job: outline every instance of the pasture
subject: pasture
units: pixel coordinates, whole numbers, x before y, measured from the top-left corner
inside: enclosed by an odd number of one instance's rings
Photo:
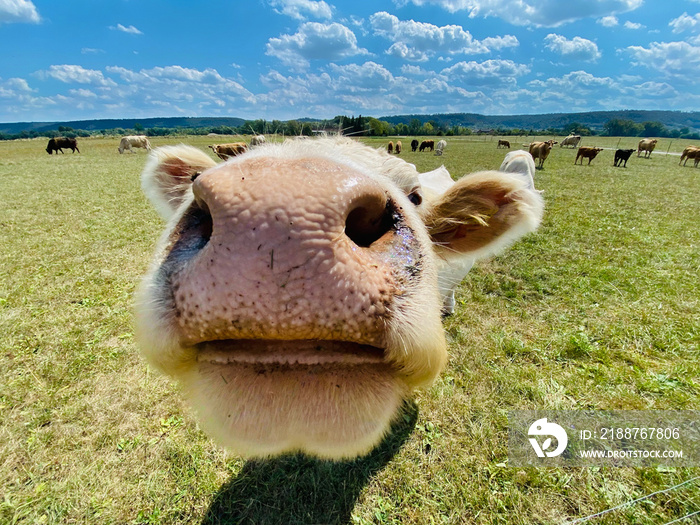
[[[514,409],[700,409],[700,169],[678,166],[678,156],[689,141],[662,139],[649,160],[632,155],[626,169],[613,167],[614,148],[636,148],[638,138],[584,138],[583,145],[607,147],[589,166],[573,166],[577,150],[555,147],[534,180],[544,194],[546,209],[542,227],[498,257],[477,264],[458,290],[456,314],[444,321],[450,347],[450,363],[438,381],[408,404],[392,435],[368,457],[336,464],[297,456],[249,462],[225,453],[203,436],[172,383],[149,370],[137,353],[133,337],[132,294],[149,261],[162,224],[140,192],[139,177],[147,155],[117,153],[118,139],[78,139],[82,154],[46,155],[46,139],[0,143],[0,523],[90,523],[171,524],[178,523],[501,524],[564,523],[608,509],[699,476],[699,468],[513,468],[507,464],[507,411]],[[482,169],[497,169],[507,151],[496,148],[497,137],[448,137],[444,157],[410,151],[410,137],[405,137],[401,156],[424,172],[444,164],[455,178]],[[665,524],[700,510],[700,479],[589,521],[593,523]],[[152,147],[184,141],[212,154],[207,144],[237,140],[233,137],[153,138]],[[531,138],[508,137],[515,149]],[[366,141],[383,148],[390,138]]]

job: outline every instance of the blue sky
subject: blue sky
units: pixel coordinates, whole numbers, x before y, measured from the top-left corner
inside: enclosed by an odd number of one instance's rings
[[[376,116],[462,112],[489,114],[521,114],[630,109],[700,110],[700,0],[588,0],[582,3],[563,0],[376,0],[370,1],[240,0],[69,0],[57,1],[0,0],[0,37],[4,43],[0,59],[0,122],[179,116],[230,116],[253,119],[331,118],[337,114]]]

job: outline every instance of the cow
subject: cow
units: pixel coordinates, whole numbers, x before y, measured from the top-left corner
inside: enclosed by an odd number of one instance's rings
[[[396,154],[400,154],[402,150],[402,143],[400,140],[396,142],[394,150]]]
[[[416,149],[417,151],[419,145],[419,141],[417,139],[413,139],[411,142],[411,146],[412,152],[416,152]]]
[[[679,163],[679,167],[682,162],[685,167],[688,159],[694,159],[694,164],[697,168],[698,160],[700,157],[700,148],[696,146],[690,146],[686,147],[682,153]]]
[[[445,148],[447,144],[445,140],[441,140],[437,143],[436,147],[435,156],[439,156],[443,155],[444,151]]]
[[[62,148],[71,149],[73,154],[77,151],[79,154],[80,152],[77,145],[77,138],[59,137],[51,138],[49,141],[46,149],[47,153],[51,155],[55,151],[58,155],[58,152],[64,153]]]
[[[580,135],[576,135],[570,134],[561,141],[560,146],[561,147],[565,146],[569,147],[574,148],[578,146],[581,140],[581,136]]]
[[[266,139],[264,135],[253,135],[251,138],[250,142],[250,146],[251,148],[266,143]]]
[[[422,152],[427,149],[430,151],[434,151],[434,141],[432,140],[426,140],[422,141],[419,148],[419,152]]]
[[[583,158],[588,158],[588,165],[590,165],[591,161],[595,158],[600,151],[603,151],[603,148],[595,147],[579,147],[575,161],[575,165],[580,157],[582,166],[583,162]]]
[[[394,149],[394,145],[392,141],[390,141],[387,146],[387,153],[392,154]]]
[[[617,149],[615,153],[614,160],[614,167],[626,167],[626,163],[631,155],[635,150],[633,149]],[[624,161],[624,166],[622,165]]]
[[[550,152],[554,144],[557,144],[557,141],[550,139],[549,141],[541,142],[534,142],[530,143],[529,148],[529,152],[532,156],[534,160],[539,160],[537,166],[538,170],[543,168],[543,164]]]
[[[532,155],[523,150],[515,150],[506,154],[504,160],[499,168],[501,172],[517,174],[523,178],[527,184],[527,187],[533,191],[535,188],[534,180],[535,170],[535,164]]]
[[[121,138],[118,150],[121,155],[125,150],[129,150],[131,153],[135,153],[132,148],[143,148],[150,152],[151,148],[151,145],[147,137],[143,135],[134,135],[130,136],[125,136]]]
[[[406,399],[416,389],[431,384],[445,365],[447,357],[438,275],[492,254],[539,227],[543,211],[542,199],[519,176],[493,171],[469,175],[454,183],[442,166],[443,188],[424,187],[414,166],[395,156],[342,136],[264,145],[218,165],[207,154],[188,145],[166,146],[151,151],[142,175],[142,189],[167,223],[151,267],[138,289],[135,300],[138,346],[148,363],[178,381],[203,430],[224,447],[246,457],[266,457],[298,452],[338,461],[366,454],[382,440]]]
[[[637,153],[638,151],[638,158],[643,150],[645,153],[645,158],[650,158],[651,154],[653,151],[658,141],[657,139],[643,139],[639,141],[638,148]]]
[[[248,148],[244,142],[237,142],[233,143],[229,143],[214,145],[209,146],[218,157],[223,160],[227,160],[228,158],[236,156],[246,152]]]
[[[497,149],[502,147],[505,148],[510,149],[511,146],[509,141],[505,140],[498,140]]]

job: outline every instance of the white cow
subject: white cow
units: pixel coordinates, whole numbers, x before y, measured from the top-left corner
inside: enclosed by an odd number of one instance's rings
[[[535,190],[534,177],[536,170],[534,160],[532,156],[529,152],[522,150],[515,150],[506,154],[506,155],[498,171],[516,174],[523,177],[527,184],[527,188]]]
[[[140,287],[136,301],[137,339],[148,362],[179,381],[204,430],[223,445],[245,456],[268,456],[299,451],[325,458],[351,458],[368,452],[383,438],[406,398],[415,389],[432,383],[448,359],[438,285],[453,265],[468,266],[538,227],[543,211],[541,195],[528,189],[520,176],[493,171],[474,174],[453,182],[444,168],[419,176],[413,164],[348,138],[323,138],[263,145],[219,164],[199,149],[181,145],[152,151],[142,177],[144,191],[168,223],[148,274]]]
[[[251,137],[250,143],[250,147],[253,147],[264,144],[266,143],[266,139],[264,135],[255,135]]]
[[[561,147],[565,146],[574,148],[578,146],[581,140],[581,136],[580,135],[576,135],[570,134],[570,135],[566,137],[561,141],[560,146]]]
[[[136,135],[134,136],[125,136],[121,138],[120,144],[118,148],[120,154],[127,150],[134,154],[133,148],[143,148],[150,152],[151,148],[151,145],[147,137],[143,135]]]
[[[436,148],[436,150],[435,155],[439,156],[443,155],[444,150],[447,144],[445,140],[441,140],[437,143]]]

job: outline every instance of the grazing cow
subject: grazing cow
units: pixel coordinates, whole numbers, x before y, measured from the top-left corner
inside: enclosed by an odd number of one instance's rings
[[[527,184],[527,188],[534,190],[535,188],[534,180],[535,170],[535,164],[532,155],[523,150],[515,150],[506,154],[504,160],[499,168],[501,172],[517,174],[523,178]]]
[[[416,152],[416,149],[417,151],[419,145],[419,141],[417,139],[413,139],[411,142],[411,146],[412,152]]]
[[[643,139],[639,141],[637,153],[638,151],[638,158],[643,150],[645,153],[645,158],[650,158],[651,154],[653,151],[658,141],[657,139]]]
[[[631,155],[635,150],[633,149],[617,149],[615,154],[614,161],[614,167],[626,167],[626,163]],[[624,166],[622,165],[624,161]]]
[[[554,144],[558,143],[551,138],[549,141],[541,142],[532,142],[529,146],[529,152],[532,156],[534,160],[540,160],[537,166],[538,170],[543,168],[543,164],[550,152]]]
[[[520,177],[493,171],[470,175],[437,189],[423,188],[415,166],[385,152],[342,137],[264,145],[219,165],[200,150],[185,145],[160,147],[151,153],[141,180],[145,193],[168,222],[155,258],[136,296],[137,336],[141,351],[150,364],[180,381],[203,429],[221,444],[245,456],[260,457],[299,451],[322,458],[350,458],[367,453],[383,438],[407,396],[436,379],[447,359],[445,336],[441,322],[438,274],[451,271],[450,264],[465,266],[500,249],[538,227],[543,211],[541,195],[528,189]]]
[[[79,154],[80,152],[77,145],[77,139],[73,138],[63,137],[59,137],[55,138],[51,138],[48,143],[46,150],[50,155],[55,151],[58,155],[58,152],[64,153],[62,149],[64,148],[73,150],[72,151],[74,154],[76,150]]]
[[[435,155],[439,156],[443,155],[444,150],[447,144],[445,140],[441,140],[437,143],[436,148],[436,150]]]
[[[505,140],[498,140],[497,149],[500,148],[506,148],[510,149],[511,146],[509,141]]]
[[[565,146],[569,147],[574,148],[578,146],[581,140],[581,136],[580,135],[576,135],[570,134],[570,135],[566,137],[561,141],[560,146],[561,147]]]
[[[390,141],[387,146],[387,153],[392,154],[394,149],[394,145],[393,142]]]
[[[700,158],[700,148],[696,146],[690,146],[686,147],[682,153],[679,163],[679,166],[682,162],[685,167],[688,159],[694,159],[695,161],[694,165],[697,167],[698,161]]]
[[[575,161],[575,165],[580,157],[582,166],[583,162],[583,158],[588,158],[588,165],[590,165],[591,161],[595,158],[600,151],[603,151],[603,148],[595,147],[579,147]]]
[[[434,151],[434,141],[432,140],[426,140],[422,141],[419,148],[419,152],[422,152],[427,149],[430,151]]]
[[[397,141],[395,145],[395,146],[394,150],[396,154],[400,154],[402,150],[402,143],[401,141]]]
[[[238,142],[234,143],[229,143],[209,146],[214,152],[217,156],[223,160],[227,160],[228,158],[236,156],[246,152],[248,148],[244,142]]]
[[[143,135],[137,135],[133,136],[125,136],[121,138],[120,144],[118,148],[119,153],[122,154],[125,150],[129,150],[131,153],[135,153],[132,148],[143,148],[150,152],[151,148],[151,145],[147,137]]]
[[[266,139],[264,135],[253,135],[251,138],[250,142],[250,146],[251,148],[256,146],[261,145],[266,143]]]

